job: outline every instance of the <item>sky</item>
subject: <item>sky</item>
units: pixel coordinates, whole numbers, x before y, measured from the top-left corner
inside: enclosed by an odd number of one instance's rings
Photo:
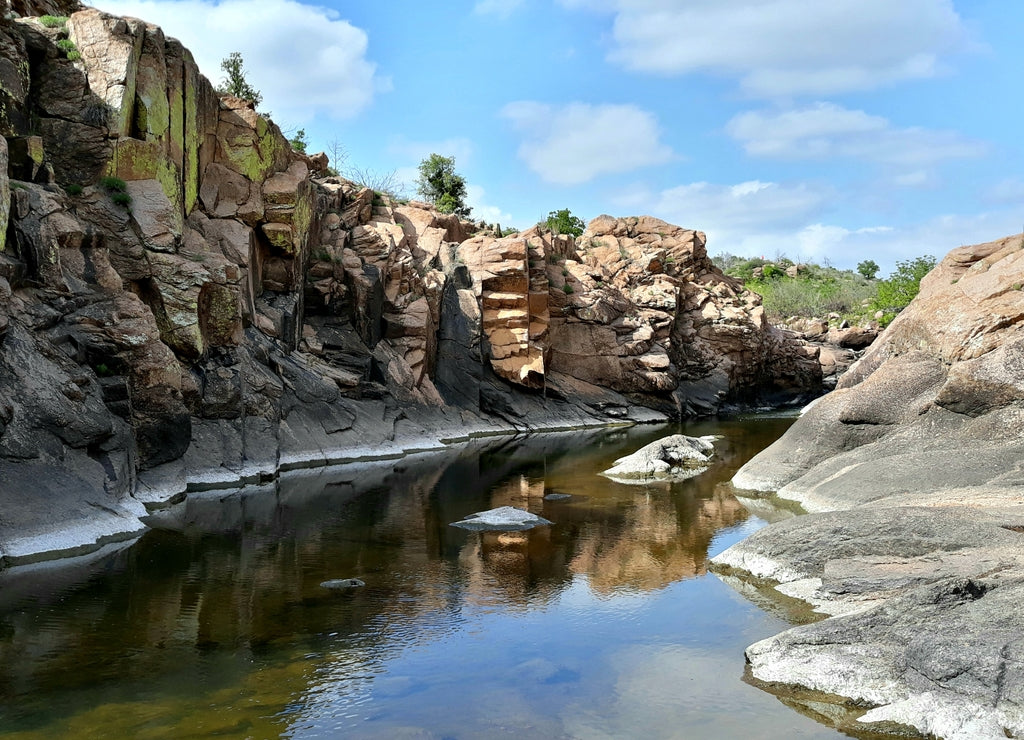
[[[603,213],[619,216],[650,215],[708,234],[707,252],[813,261],[847,269],[872,258],[886,275],[896,262],[1019,233],[1024,229],[1024,42],[1024,3],[1010,0],[480,0],[306,3],[295,0],[102,0],[97,8],[154,22],[191,49],[200,68],[215,84],[223,78],[219,62],[235,50],[243,54],[247,80],[263,93],[262,107],[285,132],[306,131],[310,152],[336,149],[347,154],[341,167],[394,177],[415,197],[416,166],[431,152],[453,157],[468,185],[473,217],[525,229],[562,207],[587,221]]]

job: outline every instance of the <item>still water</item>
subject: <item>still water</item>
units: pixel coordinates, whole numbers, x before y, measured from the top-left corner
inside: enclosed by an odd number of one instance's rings
[[[0,575],[0,738],[31,738],[833,738],[841,736],[743,682],[743,648],[788,626],[782,617],[761,610],[705,570],[708,558],[764,524],[734,499],[726,483],[736,468],[784,432],[793,418],[774,416],[651,428],[543,435],[525,440],[494,440],[468,448],[383,464],[341,467],[289,475],[273,486],[195,496],[164,515],[160,526],[131,546],[89,562],[16,569]],[[622,485],[597,475],[617,458],[667,433],[719,434],[717,465],[696,479],[672,484]],[[527,508],[555,523],[524,533],[475,533],[448,526],[471,513],[503,505]],[[346,594],[320,588],[323,580],[353,577],[367,585]],[[553,492],[570,494],[568,501],[544,501]]]

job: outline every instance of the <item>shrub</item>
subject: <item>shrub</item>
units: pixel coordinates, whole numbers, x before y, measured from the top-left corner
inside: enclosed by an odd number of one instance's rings
[[[50,28],[65,28],[69,17],[63,16],[44,15],[39,18],[39,22],[45,27]]]
[[[61,51],[65,53],[66,58],[72,61],[76,61],[81,59],[81,55],[72,40],[66,38],[57,40],[56,45]]]
[[[65,191],[68,195],[75,196],[81,195],[83,191],[83,187],[78,184],[70,184],[65,187]]]
[[[583,220],[571,214],[570,210],[568,208],[555,211],[551,211],[544,223],[554,234],[566,234],[578,237],[582,235],[585,229],[585,225]]]
[[[896,270],[889,277],[878,284],[877,294],[871,304],[872,310],[884,312],[883,324],[887,324],[904,308],[908,305],[919,292],[921,279],[934,268],[936,261],[930,254],[910,260],[897,262]]]
[[[568,284],[566,284],[563,289],[565,294],[570,295],[574,293],[574,289],[572,285]]]
[[[289,142],[293,150],[303,153],[307,151],[308,142],[305,131],[304,129],[298,129],[294,137]]]
[[[111,200],[118,205],[127,206],[131,203],[131,197],[128,193],[124,192],[115,192],[111,194]]]
[[[123,179],[113,176],[104,176],[99,181],[99,185],[109,192],[115,193],[125,193],[127,189],[127,184]]]
[[[442,213],[453,213],[462,217],[468,217],[472,209],[465,204],[467,189],[465,179],[454,170],[455,158],[432,153],[429,157],[422,160],[419,166],[419,177],[417,181],[417,193],[432,204]]]

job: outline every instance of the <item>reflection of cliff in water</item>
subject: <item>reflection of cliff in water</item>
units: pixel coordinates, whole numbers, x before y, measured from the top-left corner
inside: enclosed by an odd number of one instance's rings
[[[541,436],[523,442],[499,441],[445,454],[289,475],[270,487],[197,495],[155,517],[168,531],[152,531],[131,547],[85,567],[11,571],[0,577],[0,727],[34,737],[65,733],[86,736],[98,725],[114,735],[135,735],[143,728],[161,728],[176,735],[222,731],[232,734],[273,737],[314,714],[320,700],[358,702],[394,655],[457,631],[469,609],[524,610],[547,603],[583,572],[594,591],[655,588],[703,572],[708,545],[716,529],[744,519],[742,507],[714,487],[748,456],[741,441],[722,442],[722,462],[703,477],[670,486],[626,487],[596,475],[614,459],[667,432],[649,429]],[[506,504],[527,508],[557,523],[523,533],[469,533],[448,525],[468,514]],[[361,577],[367,587],[345,594],[323,590],[320,581],[346,577]],[[553,491],[573,494],[568,502],[548,502],[542,497]]]

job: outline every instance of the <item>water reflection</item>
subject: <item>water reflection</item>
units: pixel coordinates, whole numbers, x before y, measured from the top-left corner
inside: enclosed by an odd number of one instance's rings
[[[740,682],[743,649],[755,624],[766,636],[777,623],[746,606],[711,578],[692,581],[704,600],[691,607],[680,583],[704,573],[709,546],[749,516],[722,485],[739,465],[784,431],[790,419],[693,425],[685,434],[723,433],[717,464],[704,475],[682,482],[629,487],[596,475],[613,460],[675,429],[634,429],[487,441],[445,454],[289,475],[275,485],[195,496],[154,518],[155,530],[133,546],[89,563],[0,573],[0,736],[19,738],[80,737],[185,737],[488,736],[628,736],[652,676],[680,671],[673,649],[698,666],[726,660],[708,647],[722,642],[715,628],[735,614],[745,615],[728,643],[729,690],[762,713],[775,711]],[[556,523],[525,532],[473,533],[448,526],[470,513],[505,505],[525,508]],[[700,647],[666,646],[682,612],[700,608],[707,632],[692,638]],[[707,723],[708,712],[666,698],[660,715],[648,717],[654,735],[690,716]],[[625,690],[610,683],[640,669],[634,662],[654,651],[653,667]],[[366,587],[343,593],[320,588],[322,580],[350,577],[365,580]],[[783,715],[787,736],[818,736],[793,734],[793,716]],[[565,502],[544,499],[551,492],[571,494]]]

